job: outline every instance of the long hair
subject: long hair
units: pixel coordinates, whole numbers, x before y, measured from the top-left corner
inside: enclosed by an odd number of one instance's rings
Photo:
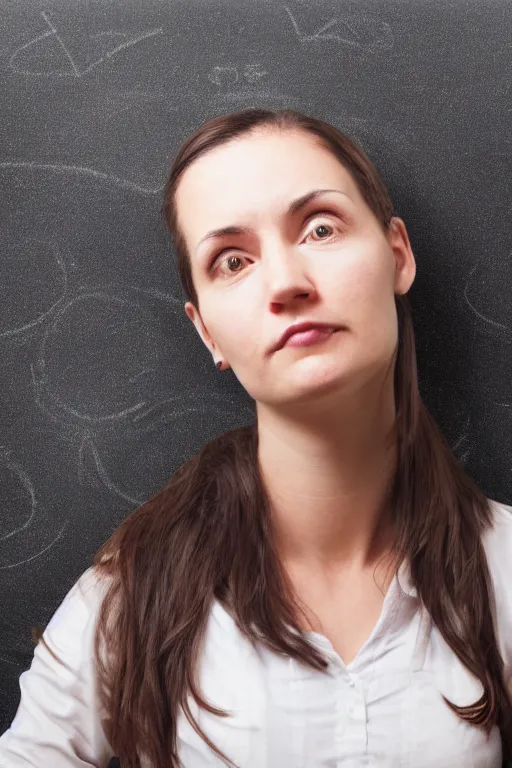
[[[107,578],[108,586],[99,614],[94,644],[102,702],[108,715],[106,733],[124,768],[139,768],[142,753],[158,768],[179,768],[176,719],[180,710],[211,748],[229,765],[233,765],[198,726],[188,702],[192,696],[198,706],[223,717],[228,714],[203,699],[196,671],[212,601],[216,599],[230,612],[243,636],[322,671],[327,665],[320,652],[309,644],[296,618],[299,606],[278,557],[271,526],[271,505],[258,467],[258,426],[248,426],[217,436],[177,469],[166,485],[127,517],[100,548],[94,559],[95,570]],[[460,707],[447,702],[460,718],[490,731],[495,724],[501,729],[505,755],[512,755],[511,703],[508,695],[491,612],[492,588],[481,534],[491,523],[490,501],[464,471],[419,395],[412,312],[406,295],[395,296],[398,330],[394,384],[396,412],[397,468],[391,489],[395,536],[393,546],[398,564],[409,559],[412,581],[435,626],[461,662],[482,682],[484,693],[472,706]],[[208,119],[184,142],[175,157],[164,192],[162,214],[174,242],[183,289],[189,300],[199,307],[186,245],[178,226],[175,193],[182,174],[197,159],[215,147],[257,130],[300,130],[315,138],[350,172],[369,208],[387,232],[393,211],[391,200],[374,164],[357,143],[326,122],[291,110],[250,109]]]

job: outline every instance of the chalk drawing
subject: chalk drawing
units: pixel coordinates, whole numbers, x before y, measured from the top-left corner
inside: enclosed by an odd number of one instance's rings
[[[464,425],[462,429],[462,435],[458,439],[456,443],[452,447],[452,451],[455,452],[457,451],[461,444],[468,436],[467,429],[468,431],[469,424],[471,420],[471,416],[468,416]]]
[[[62,538],[62,535],[67,526],[69,521],[67,519],[64,524],[56,536],[51,543],[38,552],[32,556],[28,558],[12,563],[5,565],[0,566],[0,570],[18,567],[34,560],[42,555],[54,546],[59,539]]]
[[[146,499],[136,497],[124,491],[111,477],[102,459],[92,431],[86,430],[79,449],[78,468],[78,474],[81,485],[86,486],[90,484],[92,480],[100,480],[107,491],[112,495],[135,506],[139,506]],[[217,398],[218,404],[217,414],[224,409],[228,416],[232,411],[232,405],[224,396],[216,398],[209,395],[207,403],[202,397],[194,402],[194,397],[177,395],[160,402],[153,407],[161,406],[166,402],[174,404],[165,414],[165,421],[174,421],[182,425],[187,414],[200,414],[204,417],[212,414],[213,401]],[[247,412],[252,419],[254,415],[249,407],[245,406],[241,409]],[[193,401],[188,407],[183,401],[188,399]],[[158,421],[152,425],[152,430],[159,425]]]
[[[34,485],[25,469],[13,458],[11,450],[5,446],[0,446],[0,461],[14,476],[25,493],[29,500],[29,513],[24,521],[12,530],[0,534],[0,542],[9,542],[9,547],[13,547],[15,536],[17,541],[22,540],[28,547],[34,539],[33,534],[30,539],[23,539],[29,529],[36,521],[38,507]],[[61,537],[68,523],[67,519],[49,544],[39,549],[35,554],[17,561],[0,565],[1,570],[17,567],[32,561],[40,557],[52,547]],[[3,550],[1,559],[6,559]],[[17,507],[22,506],[18,499]],[[2,546],[2,550],[7,547]]]
[[[451,446],[452,452],[456,455],[463,466],[465,466],[469,458],[472,448],[472,446],[469,431],[469,427],[471,420],[471,416],[468,416],[462,428],[462,433],[453,446]],[[463,444],[469,442],[469,446],[463,453],[457,454]]]
[[[504,331],[504,334],[500,334],[504,339],[508,343],[512,342],[512,329],[509,324],[500,322],[491,318],[479,311],[469,296],[470,289],[476,284],[476,272],[479,268],[483,270],[482,263],[482,258],[479,258],[477,262],[471,270],[466,283],[464,287],[463,294],[465,301],[473,313],[484,323],[488,330],[495,330]],[[485,262],[488,269],[488,261]]]
[[[81,485],[87,485],[86,475],[90,472],[87,468],[87,462],[91,460],[97,473],[103,484],[113,495],[138,507],[145,499],[138,499],[124,492],[112,479],[105,468],[98,450],[90,434],[86,433],[82,441],[78,455],[78,475]]]
[[[298,40],[302,43],[311,43],[321,41],[335,41],[356,48],[370,51],[391,49],[394,44],[394,37],[390,25],[373,17],[357,14],[351,14],[344,18],[334,17],[311,34],[307,34],[301,31],[299,24],[288,6],[283,6],[290,19]]]
[[[18,527],[0,536],[0,541],[8,539],[29,527],[36,513],[36,497],[34,487],[26,471],[16,462],[11,457],[12,451],[0,445],[0,457],[1,463],[5,465],[16,477],[19,482],[24,489],[30,500],[30,514],[24,523]]]
[[[87,167],[52,163],[42,163],[23,161],[6,161],[0,163],[0,168],[17,168],[37,171],[38,170],[47,170],[56,173],[68,173],[79,176],[82,175],[91,176],[97,180],[111,182],[116,186],[128,189],[147,196],[154,195],[162,192],[165,186],[165,181],[161,186],[152,188],[143,186],[111,174],[104,173]]]
[[[49,29],[40,35],[16,49],[9,59],[8,64],[11,70],[19,74],[34,76],[82,77],[106,60],[135,45],[147,39],[164,33],[161,27],[136,35],[112,30],[90,35],[90,39],[101,37],[110,38],[114,46],[102,56],[96,59],[88,66],[84,68],[79,67],[65,42],[50,18],[48,12],[42,10],[41,15]],[[29,68],[29,59],[34,53],[34,47],[42,53],[48,45],[57,46],[63,66],[56,69],[37,69]],[[116,45],[115,41],[121,37],[123,41]]]
[[[152,368],[151,363],[157,363],[159,355],[158,339],[149,324],[149,315],[137,303],[98,291],[91,291],[74,297],[61,305],[55,313],[44,334],[37,358],[31,367],[35,401],[39,408],[60,420],[80,422],[84,426],[92,425],[101,426],[132,419],[134,415],[147,407],[147,399],[139,396],[149,383],[142,379],[136,382],[142,369],[147,373]],[[52,355],[62,342],[61,333],[67,334],[71,324],[79,322],[82,331],[82,346],[90,333],[91,340],[99,339],[103,345],[97,350],[83,346],[84,354],[91,353],[95,365],[102,369],[103,364],[111,363],[113,373],[118,375],[117,380],[100,383],[94,379],[91,392],[96,406],[91,411],[92,405],[79,409],[70,402],[69,397],[76,399],[76,392],[63,390],[63,395],[56,387],[49,372],[46,358]],[[140,353],[133,360],[138,369],[129,372],[124,355],[120,353],[117,360],[107,353],[111,344],[118,349],[122,343],[128,343],[128,334],[130,325],[137,329]],[[73,383],[73,370],[79,377],[79,364],[76,358],[76,352],[72,346],[61,351],[69,366],[69,374]],[[134,401],[119,409],[120,390],[126,399]],[[65,336],[66,344],[70,344],[72,339]],[[99,413],[98,408],[111,412]]]
[[[67,271],[58,246],[55,243],[49,242],[47,244],[52,251],[53,255],[61,274],[60,277],[63,282],[62,296],[44,311],[32,320],[19,326],[8,328],[5,330],[0,330],[0,338],[5,337],[12,337],[26,332],[43,323],[49,315],[59,307],[65,299],[65,295],[67,290]],[[30,248],[28,241],[21,246],[23,247]],[[44,241],[39,241],[35,240],[35,242],[44,243]],[[6,261],[4,253],[4,263]]]

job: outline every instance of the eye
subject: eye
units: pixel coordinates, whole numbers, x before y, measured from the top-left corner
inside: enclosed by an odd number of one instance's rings
[[[208,272],[212,272],[214,267],[219,260],[220,262],[221,257],[226,254],[235,255],[236,251],[231,248],[225,248],[214,254],[208,266]],[[228,259],[226,255],[224,260]]]
[[[316,223],[316,224],[309,233],[310,234],[314,233],[316,230],[321,229],[334,229],[334,228],[331,222],[327,223],[326,224],[325,221],[320,223]],[[328,239],[327,237],[323,236],[316,242],[319,242]]]
[[[211,259],[208,265],[208,272],[212,272],[214,267],[221,259],[223,257],[223,263],[227,262],[228,257],[232,256],[236,256],[237,252],[236,249],[230,248],[224,248],[214,254]],[[305,221],[309,221],[317,219],[317,218],[321,220],[325,216],[339,218],[339,216],[330,211],[319,211],[321,212],[316,212]],[[328,227],[334,230],[335,228],[332,222],[324,223],[317,223],[309,233],[310,234],[321,227]],[[330,238],[322,237],[315,242],[319,242]],[[232,274],[236,274],[236,270],[229,273]],[[236,258],[242,258],[240,255]]]

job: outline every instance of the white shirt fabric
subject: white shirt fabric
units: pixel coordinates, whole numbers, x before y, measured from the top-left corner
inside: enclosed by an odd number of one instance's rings
[[[212,605],[201,662],[200,679],[203,693],[216,705],[234,712],[231,718],[219,718],[199,709],[191,698],[192,711],[214,743],[242,768],[401,768],[502,768],[501,738],[496,727],[490,735],[458,718],[443,701],[442,694],[457,705],[471,705],[482,695],[482,686],[460,662],[422,609],[404,563],[386,595],[378,623],[353,661],[345,665],[326,638],[318,633],[309,633],[309,639],[323,649],[330,663],[326,674],[259,646],[255,648],[242,636],[229,614],[216,602]],[[105,768],[114,754],[104,735],[92,664],[92,644],[96,618],[104,587],[97,581],[92,569],[88,569],[72,587],[49,622],[43,636],[60,661],[55,660],[41,644],[36,646],[31,667],[20,675],[21,702],[11,726],[0,738],[0,768],[75,768],[90,766]],[[495,594],[495,619],[500,650],[505,662],[507,686],[512,690],[512,507],[491,500],[495,525],[483,535]],[[219,768],[224,764],[198,736],[181,712],[178,719],[179,754],[184,768]],[[144,761],[144,768],[159,768]]]

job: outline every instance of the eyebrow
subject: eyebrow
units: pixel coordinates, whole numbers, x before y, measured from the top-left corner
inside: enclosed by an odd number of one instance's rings
[[[333,192],[347,197],[351,200],[350,196],[346,193],[338,189],[315,189],[292,201],[289,205],[285,213],[286,216],[292,216],[305,206],[312,200],[324,194]],[[228,235],[246,235],[251,233],[251,228],[232,225],[209,231],[199,242],[196,247],[196,251],[205,241]]]

